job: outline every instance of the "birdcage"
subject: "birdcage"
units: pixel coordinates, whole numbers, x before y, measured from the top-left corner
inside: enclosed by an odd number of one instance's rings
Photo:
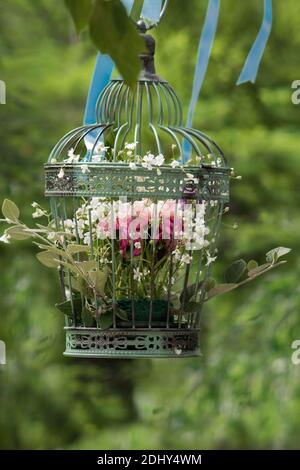
[[[97,123],[75,129],[62,138],[54,148],[45,167],[46,177],[46,195],[50,198],[51,210],[56,227],[62,234],[62,241],[69,251],[73,264],[63,261],[59,268],[62,300],[58,306],[66,315],[66,356],[126,358],[131,357],[183,357],[199,355],[199,336],[201,311],[210,287],[210,270],[217,251],[216,247],[221,218],[229,198],[229,170],[220,147],[204,133],[192,128],[184,128],[181,104],[171,85],[156,74],[154,64],[155,41],[147,32],[148,25],[140,20],[139,27],[146,44],[146,52],[141,55],[143,69],[134,92],[120,79],[111,80],[99,97],[97,104]]]

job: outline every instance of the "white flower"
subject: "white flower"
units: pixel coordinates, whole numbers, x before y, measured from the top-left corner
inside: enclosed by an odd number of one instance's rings
[[[207,255],[207,261],[206,266],[208,266],[217,259],[217,256],[213,257],[212,258],[208,252]]]
[[[2,242],[8,244],[10,243],[9,240],[11,238],[9,234],[4,233],[0,238],[0,242]]]
[[[160,169],[158,167],[157,170],[157,175],[160,176],[161,176],[162,173]]]
[[[160,154],[156,156],[154,161],[154,165],[159,166],[163,165],[163,164],[165,160],[164,156],[161,154]]]
[[[94,154],[92,157],[92,159],[91,159],[93,163],[98,163],[102,161],[103,159],[101,155]]]
[[[137,170],[137,166],[136,163],[132,162],[129,163],[129,168],[132,170]]]
[[[173,160],[171,163],[171,167],[174,168],[176,168],[180,166],[180,164],[177,160]]]
[[[101,142],[96,148],[96,152],[98,153],[102,153],[108,150],[110,148],[108,147],[103,145],[105,144]]]
[[[80,158],[80,155],[76,155],[73,148],[70,148],[67,154],[69,158],[64,160],[65,163],[70,163],[78,162]]]
[[[80,166],[81,171],[84,175],[85,174],[90,172],[90,170],[87,164],[84,164]]]
[[[67,229],[73,229],[75,225],[75,222],[71,219],[66,219],[64,223],[64,227]]]
[[[188,254],[183,254],[181,258],[181,262],[185,264],[190,264],[192,262],[193,258],[193,257]]]
[[[38,203],[34,202],[30,205],[34,208],[38,208],[39,207]]]
[[[179,261],[181,258],[181,254],[178,248],[176,248],[172,253],[172,254],[174,257],[175,261]]]
[[[64,173],[65,175],[64,171],[64,170],[65,169],[61,168],[58,174],[58,178],[60,179],[64,178]]]
[[[141,249],[141,242],[135,242],[134,245],[135,248],[137,249]]]
[[[130,151],[134,151],[136,147],[137,143],[137,142],[135,143],[126,143],[125,145],[125,149]]]
[[[36,210],[32,215],[33,218],[39,218],[47,214],[46,213],[44,210],[43,210],[39,208],[36,208]]]
[[[148,153],[143,158],[142,166],[147,169],[150,170],[152,170],[152,167],[156,165],[155,161],[156,161],[154,154]]]
[[[134,268],[134,277],[133,275],[134,280],[139,281],[140,281],[142,277],[142,273],[140,272],[139,268]]]

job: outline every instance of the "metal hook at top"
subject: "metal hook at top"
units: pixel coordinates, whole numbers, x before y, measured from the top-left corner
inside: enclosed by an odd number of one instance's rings
[[[150,22],[146,20],[148,19],[141,17],[137,22],[133,20],[139,30],[143,33],[150,30],[158,25],[165,14],[166,12],[169,1],[170,0],[164,0],[159,19],[157,22]]]

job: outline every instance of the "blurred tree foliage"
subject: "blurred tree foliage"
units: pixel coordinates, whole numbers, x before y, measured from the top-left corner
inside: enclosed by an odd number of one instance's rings
[[[300,4],[295,0],[274,3],[274,26],[256,84],[236,88],[235,83],[260,25],[262,14],[262,1],[242,2],[223,0],[218,31],[194,123],[216,139],[226,152],[230,162],[244,179],[233,183],[231,213],[224,222],[216,271],[220,278],[225,264],[240,257],[261,259],[264,253],[275,246],[284,245],[294,249],[287,265],[247,288],[214,300],[206,309],[202,325],[202,357],[182,360],[88,361],[63,358],[63,322],[53,306],[58,297],[57,278],[33,259],[34,250],[30,244],[1,245],[0,336],[7,344],[7,366],[0,368],[0,447],[17,449],[66,448],[124,449],[254,448],[296,448],[300,439],[300,392],[299,369],[291,363],[291,342],[300,337],[299,244],[300,217],[299,212],[300,145],[299,126],[300,108],[291,104],[291,82],[299,78]],[[0,78],[7,83],[7,104],[0,107],[0,196],[14,199],[23,210],[24,220],[31,218],[30,201],[43,202],[43,165],[53,145],[70,128],[80,125],[96,52],[85,32],[79,43],[67,11],[60,0],[2,0],[0,22]],[[207,4],[205,0],[171,0],[165,20],[155,34],[157,41],[157,69],[177,90],[186,112],[190,95],[199,36]],[[230,228],[236,221],[240,227],[236,232]]]

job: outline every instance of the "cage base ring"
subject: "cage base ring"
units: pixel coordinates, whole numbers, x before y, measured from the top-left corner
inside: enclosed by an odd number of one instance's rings
[[[105,358],[144,358],[142,357],[154,358],[191,357],[200,355],[199,346],[199,330],[157,329],[116,329],[102,330],[95,328],[80,328],[66,327],[66,349],[63,355],[74,357]]]

